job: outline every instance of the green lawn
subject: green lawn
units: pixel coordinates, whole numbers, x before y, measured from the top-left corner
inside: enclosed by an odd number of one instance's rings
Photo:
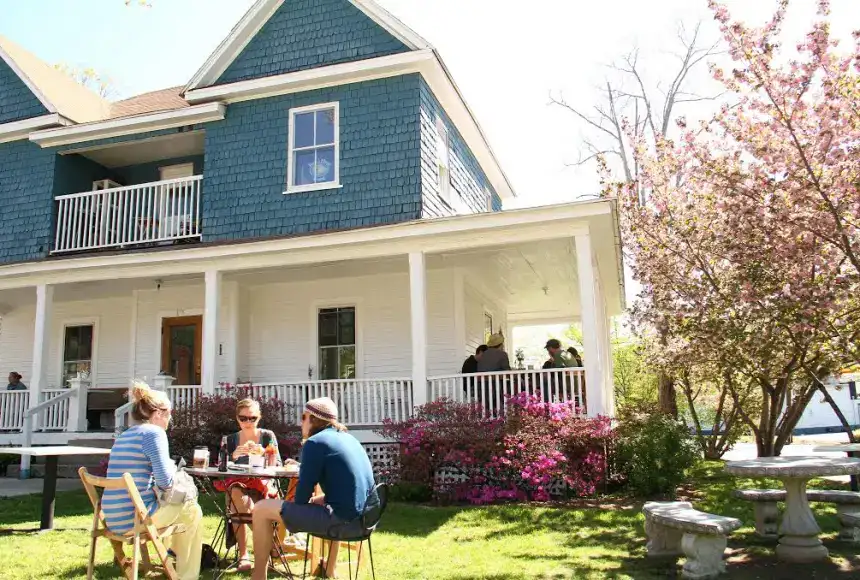
[[[498,506],[482,508],[454,507],[446,508],[392,504],[374,538],[377,575],[380,580],[423,579],[491,580],[536,578],[547,579],[660,579],[677,576],[679,561],[646,559],[641,502],[619,496],[561,507],[525,506]],[[83,492],[72,492],[58,495],[56,531],[44,534],[16,533],[0,535],[0,553],[7,558],[0,570],[0,579],[85,578],[88,528],[91,521],[91,508]],[[774,543],[755,539],[750,526],[742,529],[729,540],[729,578],[753,579],[857,578],[860,573],[860,548],[836,540],[838,524],[831,507],[819,504],[815,506],[833,562],[815,566],[781,566],[772,558]],[[751,507],[728,497],[734,486],[755,487],[776,483],[733,479],[723,473],[715,463],[698,470],[691,484],[680,492],[702,510],[739,517],[746,523],[752,523]],[[38,496],[0,500],[0,527],[32,528],[37,525],[40,507]],[[118,578],[118,569],[111,564],[110,550],[106,543],[98,549],[97,579]],[[205,519],[210,536],[218,520],[211,514]],[[835,487],[818,481],[818,487]]]

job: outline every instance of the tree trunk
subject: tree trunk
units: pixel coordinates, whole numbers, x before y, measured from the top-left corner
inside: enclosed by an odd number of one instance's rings
[[[678,418],[678,411],[674,379],[662,370],[659,374],[659,396],[658,398],[660,411],[675,418]]]

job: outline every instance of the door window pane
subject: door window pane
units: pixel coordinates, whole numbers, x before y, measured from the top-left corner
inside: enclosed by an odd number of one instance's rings
[[[318,319],[319,379],[324,380],[347,379],[356,378],[355,309],[349,306],[348,308],[332,308],[319,310]]]

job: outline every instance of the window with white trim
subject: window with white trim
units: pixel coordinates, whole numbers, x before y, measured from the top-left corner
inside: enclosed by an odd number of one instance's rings
[[[339,187],[339,103],[335,102],[291,109],[289,113],[288,158],[288,176],[287,193],[325,189]]]
[[[492,193],[488,187],[484,187],[484,193],[486,200],[486,212],[493,212],[494,210],[493,201],[493,197]]]
[[[484,328],[485,343],[489,340],[490,336],[492,336],[494,332],[494,327],[493,318],[492,314],[485,311],[484,314],[484,320],[485,330]]]
[[[318,334],[319,380],[352,379],[356,378],[356,307],[321,308],[318,312]]]
[[[63,379],[63,386],[67,385],[69,380],[75,378],[80,372],[88,376],[92,370],[93,333],[94,325],[86,325],[66,326],[64,330],[63,363],[62,369]]]
[[[438,172],[437,176],[439,187],[439,195],[450,207],[454,207],[451,191],[450,158],[450,143],[448,130],[443,121],[440,117],[436,117],[436,129],[437,145],[436,144]]]

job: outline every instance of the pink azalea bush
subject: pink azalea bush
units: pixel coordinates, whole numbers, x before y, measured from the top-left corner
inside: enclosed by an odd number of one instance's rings
[[[523,393],[508,399],[504,418],[482,418],[481,407],[445,400],[435,401],[419,408],[415,417],[403,422],[387,421],[379,434],[401,442],[401,450],[396,477],[403,482],[426,485],[438,501],[465,501],[477,505],[505,501],[545,501],[565,495],[583,496],[594,494],[605,478],[606,450],[612,436],[609,421],[606,417],[589,418],[579,413],[572,403],[547,403],[534,396]]]

